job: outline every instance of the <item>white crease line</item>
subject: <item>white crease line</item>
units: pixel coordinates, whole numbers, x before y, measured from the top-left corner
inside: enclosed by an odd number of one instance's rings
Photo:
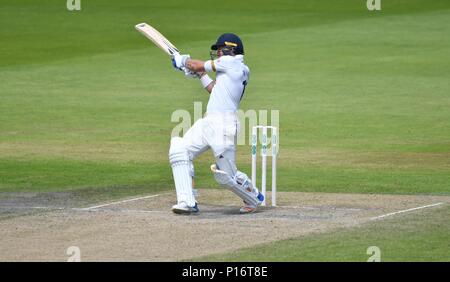
[[[119,210],[120,212],[137,213],[168,213],[168,211],[164,211],[150,210]]]
[[[88,210],[85,208],[74,208],[71,210],[78,211],[82,211],[101,212],[108,212],[127,213],[167,213],[167,211],[148,210],[137,210],[119,209],[94,209]]]
[[[317,207],[309,206],[276,206],[281,208],[298,209],[306,209],[315,210],[320,209],[318,210],[328,209],[335,210],[352,211],[362,211],[366,209],[358,208],[343,208],[328,206]]]
[[[63,210],[66,208],[62,207],[43,207],[39,206],[35,207],[17,206],[19,207],[0,207],[2,209],[40,209],[57,210]]]
[[[439,202],[441,203],[438,203],[422,206],[414,208],[403,210],[386,214],[374,217],[373,217],[369,220],[375,220],[383,218],[394,215],[402,213],[404,213],[421,209],[438,206],[443,204],[443,202]]]
[[[80,208],[75,210],[92,210],[108,206],[113,205],[125,203],[135,201],[140,200],[157,197],[161,195],[158,194],[157,195],[153,195],[141,197],[129,199],[121,201],[113,202],[105,204],[90,207],[84,208]]]

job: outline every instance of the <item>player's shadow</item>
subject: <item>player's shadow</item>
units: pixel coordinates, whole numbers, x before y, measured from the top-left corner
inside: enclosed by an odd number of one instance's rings
[[[200,209],[200,213],[207,214],[209,214],[219,216],[219,215],[228,216],[233,215],[244,216],[252,214],[257,214],[265,212],[268,208],[266,207],[259,207],[255,212],[248,214],[242,214],[238,211],[240,210],[240,206],[233,206],[213,205],[204,205],[203,209]]]

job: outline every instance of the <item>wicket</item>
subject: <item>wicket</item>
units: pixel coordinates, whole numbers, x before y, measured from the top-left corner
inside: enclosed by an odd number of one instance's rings
[[[257,155],[258,129],[262,129],[262,147],[261,151],[262,163],[262,173],[261,192],[264,196],[264,200],[262,206],[266,206],[266,187],[267,153],[267,143],[268,139],[267,134],[267,130],[270,129],[272,133],[271,138],[272,164],[272,206],[276,206],[276,165],[278,150],[278,135],[277,128],[272,126],[263,126],[261,125],[252,127],[252,147],[251,151],[252,157],[252,183],[256,186]]]

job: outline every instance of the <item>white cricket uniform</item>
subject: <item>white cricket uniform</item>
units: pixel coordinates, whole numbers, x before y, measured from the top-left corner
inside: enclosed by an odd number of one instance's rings
[[[236,112],[245,90],[245,85],[247,84],[249,76],[249,68],[243,63],[243,55],[238,55],[234,56],[223,56],[213,61],[212,60],[205,62],[205,70],[209,72],[213,71],[217,72],[216,79],[216,83],[211,93],[207,108],[207,112]]]
[[[239,107],[240,102],[244,94],[245,88],[249,78],[249,69],[244,63],[244,59],[243,55],[238,55],[234,56],[223,56],[215,60],[210,60],[205,62],[204,67],[207,72],[216,71],[216,80],[208,102],[206,116],[196,122],[186,133],[183,138],[193,159],[206,150],[211,148],[215,157],[228,150],[234,152],[235,148],[236,135],[239,131],[239,120],[236,113]]]
[[[223,56],[215,60],[206,61],[204,65],[207,72],[216,71],[216,80],[209,99],[206,116],[196,122],[185,134],[183,138],[175,137],[171,139],[171,148],[169,152],[170,161],[172,166],[177,194],[178,205],[193,207],[197,204],[193,193],[191,179],[195,176],[192,161],[199,155],[211,147],[216,161],[214,176],[217,182],[229,189],[242,199],[248,205],[257,206],[261,201],[259,192],[245,173],[238,171],[235,162],[236,138],[239,131],[239,121],[237,113],[249,76],[249,68],[244,64],[242,55]]]

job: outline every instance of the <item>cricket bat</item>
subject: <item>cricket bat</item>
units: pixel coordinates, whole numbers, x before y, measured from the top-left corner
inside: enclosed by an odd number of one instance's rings
[[[136,29],[142,34],[150,40],[158,47],[162,50],[167,54],[171,56],[176,53],[180,53],[178,49],[165,37],[158,31],[147,23],[140,23],[135,26]]]

